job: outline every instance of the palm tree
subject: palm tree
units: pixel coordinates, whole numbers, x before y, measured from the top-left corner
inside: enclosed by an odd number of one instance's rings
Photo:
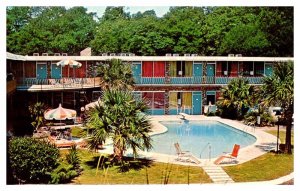
[[[252,95],[254,91],[254,87],[249,85],[247,80],[242,78],[238,78],[230,81],[230,83],[225,87],[221,89],[221,96],[218,101],[217,104],[221,111],[221,115],[224,117],[232,118],[233,119],[238,118],[242,118],[245,113],[246,112],[248,107],[252,105]]]
[[[108,60],[103,63],[99,63],[94,66],[94,67],[89,70],[93,70],[92,71],[90,71],[96,74],[96,76],[101,77],[102,81],[101,86],[104,90],[111,88],[112,89],[127,89],[132,90],[134,83],[131,66],[129,63],[125,63],[121,61],[123,60],[117,59],[110,59],[112,60]]]
[[[293,62],[290,61],[286,63],[277,63],[274,68],[274,72],[272,76],[264,78],[264,84],[262,88],[262,92],[263,104],[269,106],[278,106],[282,108],[283,112],[281,118],[286,125],[285,151],[285,153],[292,154],[291,145],[291,131],[293,119],[294,107],[294,75]]]
[[[148,150],[152,148],[150,135],[151,127],[149,120],[142,112],[146,112],[147,107],[144,102],[134,99],[133,95],[130,91],[110,90],[106,90],[103,95],[102,99],[98,105],[91,109],[88,113],[87,126],[93,129],[93,133],[89,140],[89,145],[90,149],[96,149],[99,144],[103,144],[107,138],[111,138],[113,142],[114,152],[114,157],[118,162],[122,162],[124,152],[130,147],[133,151],[134,158],[138,153],[138,149],[144,150]]]

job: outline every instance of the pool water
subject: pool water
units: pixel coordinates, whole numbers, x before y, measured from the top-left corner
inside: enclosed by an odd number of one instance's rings
[[[176,155],[176,151],[174,145],[177,141],[183,151],[189,151],[196,156],[205,159],[217,157],[225,152],[232,152],[233,144],[239,144],[242,148],[255,143],[256,139],[255,137],[247,133],[234,128],[222,123],[215,121],[181,121],[177,122],[165,121],[160,123],[168,128],[168,132],[161,134],[152,136],[153,142],[153,151],[155,152],[172,155]]]

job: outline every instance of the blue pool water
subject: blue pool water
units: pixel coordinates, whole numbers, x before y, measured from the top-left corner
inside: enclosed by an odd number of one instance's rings
[[[153,142],[153,151],[155,152],[172,155],[176,155],[176,151],[174,145],[174,143],[178,142],[182,150],[188,150],[196,156],[204,159],[217,157],[225,152],[231,152],[234,144],[238,144],[241,145],[241,148],[252,144],[256,141],[255,137],[249,134],[242,131],[236,129],[225,124],[215,121],[182,121],[178,122],[159,122],[168,128],[168,132],[161,134],[152,136]]]

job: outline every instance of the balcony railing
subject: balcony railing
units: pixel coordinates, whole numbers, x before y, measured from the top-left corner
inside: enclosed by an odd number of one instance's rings
[[[166,77],[135,77],[135,83],[137,84],[146,85],[150,84],[154,85],[163,84],[168,84],[172,85],[179,84],[187,84],[185,85],[194,84],[227,84],[233,79],[238,78],[240,77],[222,77],[208,76],[204,77],[202,76],[196,77],[170,77],[169,79],[169,83]],[[262,84],[262,81],[263,77],[242,77],[248,80],[250,84]]]
[[[70,78],[52,79],[48,79],[28,78],[24,78],[19,80],[17,84],[17,88],[20,89],[65,89],[84,88],[99,87],[100,83],[100,79],[101,78],[98,77],[94,78]]]

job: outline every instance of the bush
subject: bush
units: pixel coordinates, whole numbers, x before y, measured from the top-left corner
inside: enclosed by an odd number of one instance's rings
[[[51,180],[52,179],[50,183],[55,184],[62,183],[66,183],[71,182],[69,181],[80,174],[75,170],[73,165],[69,164],[66,164],[62,163],[52,172],[51,176]]]
[[[8,164],[11,170],[14,177],[18,182],[27,183],[48,183],[51,179],[51,172],[56,168],[58,164],[59,150],[53,145],[45,141],[37,140],[29,137],[23,138],[25,137],[19,137],[13,138],[9,141],[9,148],[8,152],[9,158]]]
[[[260,116],[260,126],[272,126],[274,122],[274,121],[271,115],[266,111],[262,112],[264,113],[259,114],[255,111],[250,111],[252,112],[248,112],[244,117],[244,123],[247,124],[250,122],[250,123],[257,124],[257,116]]]
[[[69,153],[66,157],[67,162],[72,165],[73,165],[75,169],[79,169],[79,165],[80,161],[77,151],[76,147],[74,144],[71,148],[70,152]]]

